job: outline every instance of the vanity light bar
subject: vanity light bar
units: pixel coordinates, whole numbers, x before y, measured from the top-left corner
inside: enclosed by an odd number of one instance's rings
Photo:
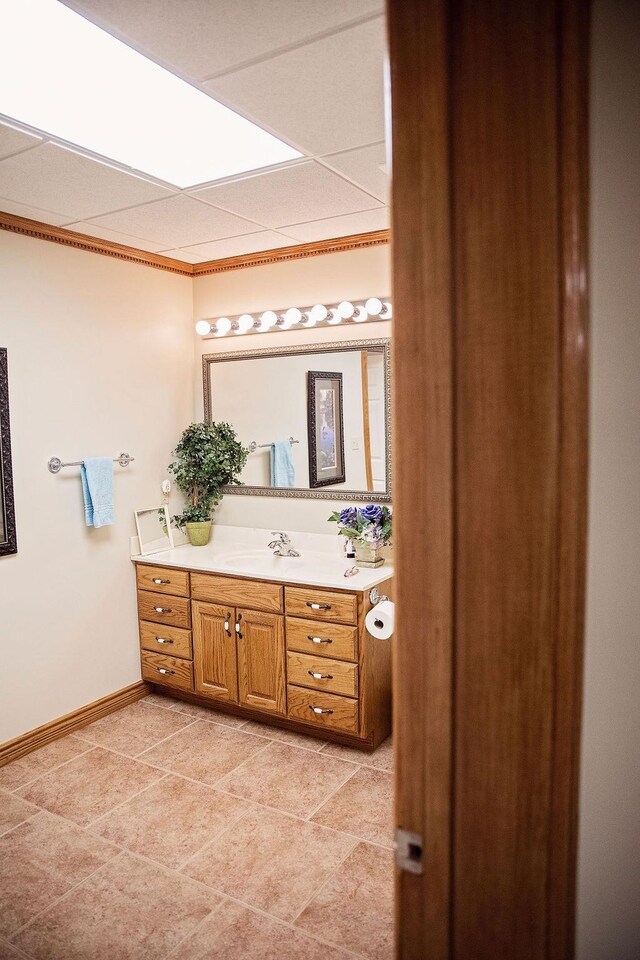
[[[212,320],[202,319],[195,324],[195,331],[203,338],[222,337],[233,334],[237,335],[284,331],[292,328],[301,329],[348,323],[360,323],[366,321],[390,320],[392,316],[391,302],[387,299],[372,297],[362,301],[343,301],[327,305],[319,303],[303,308],[291,307],[283,311],[268,310],[256,315],[246,313],[232,317],[222,317]]]

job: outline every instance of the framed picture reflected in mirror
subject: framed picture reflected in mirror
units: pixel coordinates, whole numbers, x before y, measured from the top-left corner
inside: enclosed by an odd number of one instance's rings
[[[343,391],[343,374],[339,372],[310,371],[307,372],[308,395],[308,439],[309,461],[309,487],[314,488],[345,482]]]
[[[0,347],[0,556],[8,555],[17,553],[17,546],[11,453],[7,349]]]

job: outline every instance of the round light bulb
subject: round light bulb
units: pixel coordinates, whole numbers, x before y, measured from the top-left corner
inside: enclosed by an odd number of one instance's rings
[[[329,315],[327,320],[328,324],[332,325],[336,325],[342,322],[342,318],[340,314],[336,308],[330,308]]]
[[[357,306],[353,319],[354,321],[359,323],[367,320],[368,316],[368,312],[364,306]]]
[[[305,327],[311,327],[315,326],[316,320],[313,315],[313,311],[302,311],[302,322]]]
[[[223,317],[218,319],[216,323],[216,336],[223,336],[227,334],[230,330],[232,325],[230,319]]]
[[[392,315],[392,307],[390,302],[386,301],[383,304],[383,310],[380,314],[380,319],[391,319]]]
[[[289,328],[302,320],[302,315],[301,311],[297,308],[289,308],[284,314],[284,318],[283,326],[285,329]]]
[[[315,304],[309,312],[309,316],[313,319],[314,323],[323,321],[327,318],[328,314],[328,310],[324,305],[320,304]]]
[[[277,314],[274,311],[268,310],[261,314],[259,331],[264,332],[270,329],[276,325],[278,318]]]
[[[237,323],[237,328],[235,332],[238,334],[244,334],[253,327],[254,319],[251,315],[247,314],[243,314],[238,318]]]
[[[355,309],[353,303],[347,301],[343,301],[339,303],[337,308],[338,312],[343,319],[349,319],[353,314]]]
[[[374,316],[379,315],[383,308],[383,305],[380,299],[376,298],[370,298],[365,302],[365,307],[369,315]]]
[[[198,335],[205,336],[211,332],[211,323],[207,320],[199,320],[195,325],[195,330]]]

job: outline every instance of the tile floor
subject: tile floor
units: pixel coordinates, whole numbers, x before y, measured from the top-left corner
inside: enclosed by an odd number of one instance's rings
[[[369,755],[154,694],[0,769],[0,960],[303,960],[389,960],[392,955],[392,752],[390,740]]]

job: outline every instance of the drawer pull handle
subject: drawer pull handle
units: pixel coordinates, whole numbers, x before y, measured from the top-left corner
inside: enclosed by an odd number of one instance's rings
[[[309,705],[309,709],[313,711],[316,714],[333,714],[334,711],[331,709],[324,709],[313,705]]]
[[[158,643],[163,644],[168,644],[172,645],[175,641],[172,639],[164,638],[157,636],[156,635],[155,639]]]
[[[238,639],[243,639],[243,635],[241,631],[240,624],[241,619],[242,621],[242,614],[238,613],[237,618],[235,624],[235,631],[237,635]]]
[[[334,675],[328,674],[322,674],[308,669],[308,674],[313,678],[318,680],[322,680],[327,679],[332,680]]]
[[[228,612],[224,621],[224,629],[228,637],[233,636],[230,630],[230,626],[231,612]]]
[[[161,667],[158,667],[157,669],[159,673],[166,675],[174,675],[176,671]]]
[[[157,606],[154,606],[154,611],[161,614],[171,614],[173,609],[169,608],[165,608]]]
[[[321,604],[309,601],[307,601],[306,604],[308,607],[314,610],[331,610],[332,608],[330,604]]]
[[[167,579],[155,578],[153,578],[153,583],[159,585],[166,585],[171,583],[171,581]]]
[[[310,634],[311,635],[307,635],[307,639],[316,644],[327,643],[325,644],[330,644],[334,641],[330,638],[323,638],[315,636]]]

